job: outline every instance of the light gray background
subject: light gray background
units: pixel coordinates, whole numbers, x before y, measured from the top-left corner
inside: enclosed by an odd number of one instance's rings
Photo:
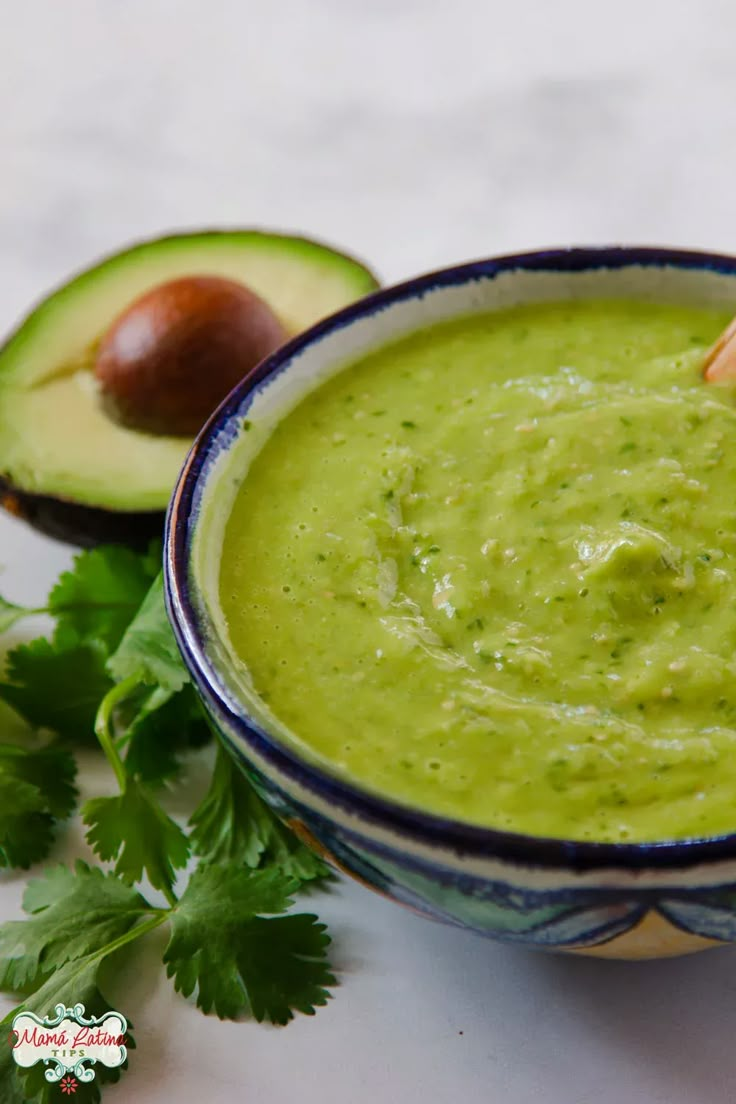
[[[618,240],[736,249],[736,8],[730,1],[453,0],[0,0],[0,326],[8,327],[40,293],[98,255],[144,235],[211,224],[265,225],[321,236],[366,257],[388,281],[467,257],[542,245]],[[282,1031],[209,1019],[179,999],[152,965],[135,963],[110,993],[136,1023],[138,1046],[125,1079],[105,1099],[146,1104],[216,1102],[470,1104],[724,1104],[736,1101],[736,952],[724,950],[669,963],[615,964],[547,957],[498,946],[425,922],[352,885],[314,903],[331,925],[342,986],[327,1009]],[[0,521],[0,590],[18,600],[37,601],[69,554],[4,517]],[[23,878],[0,878],[0,918],[17,915]],[[74,825],[57,852],[62,858],[79,849],[80,831]]]

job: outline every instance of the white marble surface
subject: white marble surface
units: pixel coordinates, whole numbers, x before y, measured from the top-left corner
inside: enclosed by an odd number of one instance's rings
[[[736,249],[736,10],[731,0],[554,0],[444,0],[6,0],[0,6],[0,326],[7,327],[42,291],[91,259],[132,239],[180,227],[252,223],[316,234],[363,254],[389,280],[466,257],[549,244],[618,240]],[[134,966],[112,992],[136,1023],[139,1044],[128,1075],[106,1099],[150,1104],[234,1101],[417,1104],[531,1104],[728,1104],[736,1098],[736,951],[724,950],[677,962],[622,965],[552,958],[500,947],[417,919],[355,886],[344,885],[318,906],[333,928],[342,985],[329,1008],[282,1031],[205,1019],[152,970]],[[38,598],[68,553],[4,518],[0,520],[1,589],[20,600]],[[0,879],[0,918],[17,915],[23,879]],[[67,856],[80,839],[73,827],[58,854]]]

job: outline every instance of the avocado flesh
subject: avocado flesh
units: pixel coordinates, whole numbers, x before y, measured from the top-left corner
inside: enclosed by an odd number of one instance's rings
[[[184,438],[147,435],[115,424],[101,406],[92,369],[96,343],[114,319],[135,299],[158,284],[185,275],[218,275],[241,281],[269,304],[289,333],[296,333],[377,287],[374,276],[356,261],[319,244],[303,239],[255,231],[232,231],[180,235],[138,245],[89,269],[42,302],[26,319],[0,352],[0,500],[16,513],[32,518],[39,497],[103,511],[155,514],[164,510],[191,442]],[[63,535],[64,524],[54,526],[55,535]]]
[[[64,499],[121,511],[148,511],[164,509],[191,442],[184,438],[146,435],[117,425],[106,415],[98,399],[96,378],[88,368],[66,375],[56,376],[34,387],[0,388],[0,469],[9,473],[11,483],[31,493],[56,496]],[[4,418],[6,411],[9,416],[7,425]]]

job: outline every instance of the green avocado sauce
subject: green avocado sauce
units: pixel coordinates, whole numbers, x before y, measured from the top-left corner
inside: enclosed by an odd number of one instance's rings
[[[705,836],[736,830],[736,405],[733,387],[702,383],[700,369],[705,349],[728,321],[726,312],[619,300],[534,305],[451,322],[415,334],[351,365],[303,401],[268,438],[239,490],[225,533],[219,592],[234,651],[248,667],[256,690],[301,746],[347,779],[421,809],[486,826],[571,839],[634,841]]]

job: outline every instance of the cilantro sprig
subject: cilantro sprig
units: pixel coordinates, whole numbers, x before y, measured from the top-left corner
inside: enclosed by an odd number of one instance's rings
[[[254,872],[235,863],[201,864],[192,876],[177,906],[170,911],[172,935],[163,957],[176,988],[188,997],[197,988],[197,1004],[208,1013],[213,1007],[220,1018],[235,1018],[246,1009],[259,1022],[265,1019],[282,1026],[292,1018],[294,1009],[309,1014],[328,1000],[327,987],[335,982],[326,964],[325,953],[329,940],[324,927],[313,914],[284,914],[290,907],[299,883],[274,867]]]
[[[209,790],[190,818],[192,848],[205,862],[238,861],[247,866],[273,865],[302,882],[327,876],[327,867],[314,853],[302,845],[295,835],[276,819],[220,743]]]
[[[327,1001],[334,980],[327,961],[328,934],[312,913],[293,913],[293,899],[303,883],[327,877],[327,868],[272,813],[221,744],[217,745],[209,789],[184,826],[170,816],[161,800],[177,781],[188,754],[211,739],[209,727],[179,654],[165,611],[159,547],[142,556],[116,546],[78,554],[73,569],[62,574],[42,609],[20,607],[0,597],[0,633],[33,614],[44,613],[55,619],[54,633],[16,646],[7,654],[0,698],[27,723],[27,738],[0,738],[0,866],[26,867],[48,855],[57,825],[76,807],[76,748],[98,744],[112,769],[118,793],[89,799],[80,810],[90,845],[108,869],[78,861],[73,869],[55,865],[27,884],[23,904],[27,919],[0,924],[0,990],[18,993],[23,1001],[2,1023],[24,1008],[45,1016],[58,1003],[84,1003],[95,1015],[111,1008],[103,991],[108,972],[154,929],[166,924],[170,933],[162,961],[177,990],[220,1018],[250,1017],[285,1025],[297,1011],[310,1014]],[[39,1065],[24,1072],[14,1065],[9,1047],[0,1042],[0,1099],[48,1104],[53,1100]],[[120,1071],[99,1069],[95,1081],[80,1087],[82,1101],[96,1103],[105,1082],[119,1079]],[[160,893],[165,905],[149,900],[147,886]]]
[[[29,616],[39,613],[45,612],[45,610],[38,610],[14,604],[6,600],[0,595],[0,632],[5,632],[18,622]]]
[[[324,959],[329,937],[313,914],[283,914],[291,907],[300,883],[273,867],[254,872],[235,863],[203,864],[194,871],[180,899],[165,907],[154,906],[137,890],[113,874],[79,861],[73,870],[63,866],[51,868],[28,884],[23,904],[29,919],[9,922],[0,927],[0,986],[27,995],[17,1010],[28,1009],[40,1015],[60,1001],[72,1005],[77,999],[73,986],[78,973],[89,973],[97,988],[102,962],[165,923],[171,931],[163,959],[177,989],[188,996],[196,991],[196,1004],[208,1013],[213,1007],[221,1018],[235,1018],[248,1011],[257,1019],[285,1025],[297,1010],[309,1013],[328,999],[327,987],[335,982]]]

